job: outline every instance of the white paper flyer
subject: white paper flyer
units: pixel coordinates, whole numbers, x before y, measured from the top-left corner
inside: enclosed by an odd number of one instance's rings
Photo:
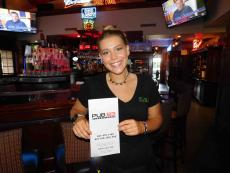
[[[92,133],[90,140],[91,157],[96,157],[120,153],[120,139],[118,127],[119,122],[118,107],[118,98],[105,98],[101,99],[91,99],[88,101],[89,117],[89,121],[90,129]]]

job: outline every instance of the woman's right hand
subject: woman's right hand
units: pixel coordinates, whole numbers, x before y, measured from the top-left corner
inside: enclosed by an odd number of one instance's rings
[[[91,132],[89,128],[89,123],[87,119],[86,120],[85,116],[81,116],[83,117],[78,117],[73,124],[74,124],[73,127],[73,131],[76,136],[80,138],[89,139],[90,139]]]

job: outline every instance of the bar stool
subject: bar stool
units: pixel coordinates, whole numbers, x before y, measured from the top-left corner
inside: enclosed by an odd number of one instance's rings
[[[3,173],[37,173],[40,171],[39,168],[40,161],[38,152],[37,150],[31,151],[22,151],[22,130],[21,128],[17,128],[15,129],[5,130],[0,132],[0,172]]]
[[[185,157],[186,139],[186,138],[187,116],[190,108],[192,97],[191,93],[189,92],[183,92],[185,93],[181,93],[177,94],[177,98],[175,114],[172,114],[172,117],[170,127],[167,135],[164,140],[165,146],[172,149],[171,150],[164,153],[163,158],[167,160],[172,161],[174,173],[178,172],[177,171],[177,162],[179,158],[183,163]]]
[[[164,163],[165,161],[164,154],[165,140],[167,137],[171,122],[171,116],[173,108],[175,104],[175,100],[171,99],[161,103],[161,109],[163,117],[163,122],[160,128],[160,129],[155,132],[150,134],[151,137],[153,142],[153,149],[155,158],[155,163],[157,168],[160,173],[162,173],[165,165]]]
[[[72,122],[61,122],[60,125],[61,126],[64,143],[64,144],[59,145],[55,152],[57,171],[59,173],[88,173],[90,170],[90,154],[89,141],[78,138],[74,135],[72,128],[73,126]]]

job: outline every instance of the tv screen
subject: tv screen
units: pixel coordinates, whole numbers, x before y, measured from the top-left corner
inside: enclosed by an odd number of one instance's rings
[[[195,19],[205,16],[207,13],[205,5],[204,0],[168,0],[162,4],[164,15],[166,22],[167,26],[170,27],[178,25]]]
[[[36,20],[36,15],[37,14],[24,11],[14,10],[10,9],[0,8],[0,31],[20,32],[31,33],[37,33]]]

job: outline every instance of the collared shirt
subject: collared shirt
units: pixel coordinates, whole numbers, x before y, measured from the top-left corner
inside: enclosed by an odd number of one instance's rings
[[[174,12],[173,17],[173,19],[175,23],[180,22],[178,21],[184,18],[188,17],[191,15],[189,13],[193,12],[192,8],[189,6],[184,6],[184,8],[183,9],[179,11],[178,9]]]
[[[27,31],[28,30],[27,27],[24,22],[23,22],[19,20],[15,22],[11,20],[10,20],[6,22],[6,27],[8,30],[15,31]]]

